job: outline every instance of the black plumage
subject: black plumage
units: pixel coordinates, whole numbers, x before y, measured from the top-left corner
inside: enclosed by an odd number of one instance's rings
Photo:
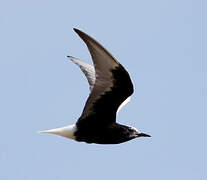
[[[91,92],[86,102],[85,106],[81,115],[75,125],[55,129],[47,131],[42,131],[48,133],[52,133],[74,139],[77,141],[81,141],[89,143],[106,144],[116,144],[124,142],[141,136],[150,137],[149,135],[142,133],[135,128],[128,126],[123,125],[116,123],[116,114],[122,103],[126,104],[125,103],[132,94],[134,90],[132,82],[128,73],[122,65],[99,43],[91,37],[85,33],[77,29],[73,29],[80,37],[84,41],[88,48],[91,55],[93,61],[94,67],[77,59],[73,57],[69,56],[70,59],[79,66],[86,76],[89,83]]]

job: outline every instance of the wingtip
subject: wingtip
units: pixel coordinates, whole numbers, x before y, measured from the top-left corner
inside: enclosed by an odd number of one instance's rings
[[[72,56],[66,56],[71,59],[71,58],[75,58]]]
[[[66,56],[72,61],[74,61],[75,57],[71,56]]]
[[[72,29],[77,33],[80,33],[81,31],[79,29],[75,28]]]
[[[90,39],[94,39],[92,38],[87,34],[80,30],[76,28],[73,28],[73,29],[83,40]]]

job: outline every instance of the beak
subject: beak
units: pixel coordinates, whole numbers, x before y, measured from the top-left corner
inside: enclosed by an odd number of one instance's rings
[[[140,133],[139,132],[138,137],[152,137],[149,135],[144,133]]]

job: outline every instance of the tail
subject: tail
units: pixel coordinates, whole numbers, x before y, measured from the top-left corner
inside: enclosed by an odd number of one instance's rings
[[[66,126],[58,128],[47,130],[42,131],[38,131],[38,133],[46,133],[59,135],[67,138],[74,139],[75,139],[75,137],[74,133],[75,133],[77,129],[76,125],[68,125],[70,126]]]

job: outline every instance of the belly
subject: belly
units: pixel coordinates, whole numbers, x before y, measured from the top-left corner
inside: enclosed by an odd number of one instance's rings
[[[128,139],[124,138],[121,133],[117,131],[110,128],[102,128],[98,129],[79,129],[75,134],[75,138],[77,141],[89,143],[104,144],[117,144],[122,143],[128,141]]]

